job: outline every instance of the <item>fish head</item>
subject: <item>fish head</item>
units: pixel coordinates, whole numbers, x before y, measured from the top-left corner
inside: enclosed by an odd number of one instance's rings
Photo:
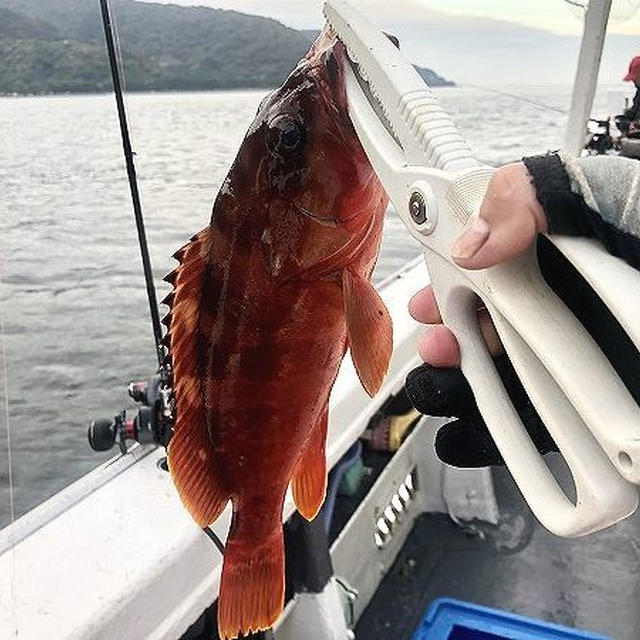
[[[235,189],[235,193],[251,189],[255,206],[262,209],[264,223],[269,232],[270,249],[306,265],[334,253],[338,246],[371,227],[372,215],[381,220],[388,199],[376,177],[349,118],[343,67],[347,62],[345,47],[328,27],[318,38],[281,87],[264,97],[241,148],[236,164],[244,170],[244,189]]]
[[[378,197],[381,189],[349,118],[343,68],[347,62],[344,46],[329,29],[325,29],[282,87],[268,97],[263,105],[265,147],[268,156],[264,186],[271,191],[278,194],[302,214],[321,223],[338,224],[348,222],[370,210],[371,196]]]

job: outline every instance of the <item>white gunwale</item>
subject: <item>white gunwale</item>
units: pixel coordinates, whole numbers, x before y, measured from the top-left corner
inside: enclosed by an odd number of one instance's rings
[[[217,595],[222,556],[203,532],[192,521],[177,498],[168,473],[160,468],[164,449],[138,446],[125,456],[112,459],[65,489],[0,532],[0,629],[14,631],[17,621],[19,639],[40,639],[45,632],[49,640],[114,638],[132,640],[180,637]],[[372,400],[363,392],[349,356],[344,361],[332,393],[327,451],[328,465],[333,466],[364,430],[370,418],[390,395],[401,389],[407,372],[418,363],[415,346],[419,326],[408,314],[406,300],[429,280],[422,258],[418,258],[379,285],[380,292],[393,317],[395,345],[389,374],[380,393]],[[212,528],[224,541],[230,521],[230,509],[226,510]],[[285,519],[293,513],[294,505],[288,495],[285,506]]]

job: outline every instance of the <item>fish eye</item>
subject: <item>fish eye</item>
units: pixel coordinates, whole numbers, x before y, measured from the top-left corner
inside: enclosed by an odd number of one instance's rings
[[[295,148],[301,140],[302,136],[299,126],[293,121],[289,121],[282,127],[280,141],[285,148]]]
[[[305,137],[305,132],[301,123],[293,117],[288,115],[283,115],[275,118],[269,125],[267,136],[267,145],[271,151],[280,155],[287,155],[299,150],[303,146]]]

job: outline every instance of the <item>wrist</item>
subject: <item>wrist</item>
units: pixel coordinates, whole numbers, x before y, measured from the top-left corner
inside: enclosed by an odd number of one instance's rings
[[[523,188],[526,193],[526,198],[535,220],[536,230],[539,233],[547,233],[547,218],[543,207],[538,198],[533,178],[527,167],[522,161],[516,164],[523,183]]]

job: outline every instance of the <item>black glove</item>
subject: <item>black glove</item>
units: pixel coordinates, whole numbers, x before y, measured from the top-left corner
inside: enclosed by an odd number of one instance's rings
[[[448,464],[459,467],[476,467],[505,464],[488,430],[478,409],[471,389],[460,369],[438,369],[426,364],[409,372],[406,381],[406,391],[413,406],[423,414],[441,416],[458,416],[455,420],[446,424],[438,431],[435,444],[438,457]],[[539,451],[546,453],[557,448],[525,392],[508,358],[503,355],[495,359],[495,366],[516,409]]]
[[[477,408],[470,386],[459,369],[437,369],[426,364],[408,373],[406,387],[409,400],[420,413],[436,416],[454,416],[458,419],[443,426],[436,436],[436,451],[442,461],[457,467],[472,467],[505,464]],[[640,354],[615,318],[582,277],[548,240],[541,238],[538,244],[538,258],[544,278],[591,334],[610,361],[636,401],[640,405]],[[528,397],[507,356],[503,355],[494,359],[500,378],[533,442],[541,453],[557,450],[556,446]]]

